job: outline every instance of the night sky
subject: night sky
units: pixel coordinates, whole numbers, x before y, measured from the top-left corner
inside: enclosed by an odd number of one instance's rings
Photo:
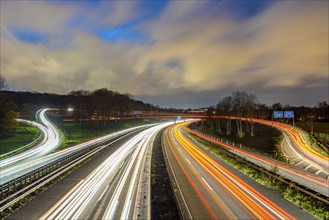
[[[1,27],[0,32],[1,72],[12,90],[45,92],[65,94],[72,90],[84,89],[91,90],[105,87],[118,92],[131,94],[137,99],[164,107],[196,108],[217,104],[218,100],[236,90],[241,90],[256,94],[259,102],[270,104],[277,102],[294,105],[313,105],[320,101],[328,101],[328,19],[328,1],[206,1],[51,1],[1,1],[0,21]]]

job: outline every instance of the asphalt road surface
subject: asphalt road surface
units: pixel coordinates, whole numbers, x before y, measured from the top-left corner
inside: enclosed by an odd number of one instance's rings
[[[227,165],[219,159],[213,157],[206,152],[202,150],[182,134],[181,125],[176,125],[167,130],[164,136],[165,145],[164,147],[167,163],[172,171],[175,191],[182,210],[186,218],[205,219],[314,219],[313,217],[294,205],[282,198],[279,194],[274,191],[262,186],[241,173],[232,167]]]

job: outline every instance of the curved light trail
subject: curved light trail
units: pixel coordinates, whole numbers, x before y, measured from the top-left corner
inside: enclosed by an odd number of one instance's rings
[[[227,149],[231,152],[240,156],[256,164],[266,168],[266,169],[271,170],[275,167],[279,168],[277,173],[291,180],[300,184],[316,191],[324,195],[329,196],[329,182],[324,179],[311,174],[311,173],[301,170],[295,168],[270,158],[236,147],[223,142],[190,129],[185,126],[181,129],[196,135],[206,140],[219,145]]]
[[[41,124],[37,122],[21,119],[16,119],[17,122],[25,124],[36,127],[41,133],[40,136],[42,136],[44,142],[46,132],[46,128]],[[38,139],[37,137],[37,139],[23,146],[11,151],[7,153],[3,154],[0,155],[0,158],[9,155],[13,154],[18,151],[27,147],[28,146],[33,146],[33,145]]]
[[[177,125],[167,130],[166,139],[170,150],[174,155],[184,173],[200,199],[208,211],[210,216],[215,219],[227,218],[231,219],[242,218],[274,219],[278,218],[283,219],[294,219],[294,217],[283,209],[274,203],[268,198],[264,196],[252,187],[235,175],[197,147],[188,139],[181,134],[180,129],[181,125]],[[201,191],[200,186],[201,186],[206,193]],[[189,175],[187,170],[189,170],[190,174]],[[230,203],[230,206],[225,205]]]
[[[316,173],[318,174],[322,171],[329,179],[329,157],[323,155],[311,148],[299,130],[292,126],[285,124],[261,119],[249,118],[227,117],[229,116],[218,116],[221,118],[240,119],[244,121],[252,121],[270,126],[275,127],[284,133],[287,138],[289,138],[288,144],[292,150],[293,153],[299,157],[309,165],[314,167],[320,171]],[[291,157],[295,155],[293,155],[287,155]]]
[[[70,147],[50,154],[30,161],[16,163],[10,166],[5,167],[0,170],[0,184],[4,184],[29,172],[43,166],[56,160],[62,158],[75,152],[77,152],[97,144],[104,144],[120,136],[127,134],[136,130],[149,127],[155,125],[144,125],[112,133],[108,135],[102,137],[96,138],[86,142]]]
[[[25,163],[31,161],[48,154],[54,150],[60,145],[61,139],[58,131],[54,125],[50,122],[46,116],[46,112],[52,109],[40,109],[36,114],[42,124],[25,120],[19,119],[22,121],[30,123],[34,125],[40,129],[43,134],[43,140],[35,147],[31,149],[24,151],[23,152],[8,158],[0,161],[0,173],[4,169],[13,165],[17,165]]]

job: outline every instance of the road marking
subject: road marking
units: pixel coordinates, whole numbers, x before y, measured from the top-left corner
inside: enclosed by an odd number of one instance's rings
[[[189,159],[187,158],[185,159],[192,165]]]
[[[297,166],[301,165],[304,161],[305,160],[301,160],[301,161],[294,165]]]
[[[321,172],[323,171],[319,169],[315,174],[316,175],[317,175]]]
[[[98,200],[99,201],[100,201],[106,192],[109,187],[109,185],[108,185],[105,190],[104,190],[102,194]]]
[[[213,190],[203,177],[201,177],[202,179],[205,183],[210,189],[210,190],[214,191]]]
[[[308,166],[303,169],[306,170],[307,170],[311,167],[313,166],[310,164]]]

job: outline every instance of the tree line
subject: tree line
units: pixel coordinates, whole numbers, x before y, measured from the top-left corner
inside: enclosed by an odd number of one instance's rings
[[[17,118],[16,107],[15,103],[11,101],[9,97],[5,95],[5,91],[8,87],[8,85],[6,82],[5,78],[0,75],[0,106],[1,104],[0,111],[0,132],[1,134],[5,134],[13,130],[17,125],[17,123],[15,119]]]
[[[295,119],[302,122],[325,121],[329,122],[329,104],[325,101],[319,102],[313,107],[284,105],[280,103],[275,103],[271,106],[257,102],[257,96],[254,94],[250,94],[244,91],[235,91],[230,95],[219,100],[216,106],[209,107],[206,113],[209,116],[233,116],[237,117],[235,121],[228,118],[222,119],[211,118],[207,119],[206,124],[209,125],[210,129],[221,133],[223,132],[230,136],[232,132],[232,121],[236,123],[236,133],[238,137],[242,138],[246,132],[253,136],[254,136],[253,119],[245,123],[245,130],[243,127],[242,119],[243,117],[264,119],[271,120],[272,118],[273,111],[294,111]],[[281,119],[285,121],[290,119]]]
[[[70,105],[74,108],[73,115],[76,120],[81,123],[85,119],[93,119],[92,123],[94,127],[105,126],[109,123],[112,118],[131,116],[134,111],[158,111],[160,107],[149,104],[143,102],[138,100],[134,100],[130,94],[121,94],[117,92],[110,90],[106,88],[102,88],[93,91],[83,90],[75,90],[70,92],[67,97],[70,101]]]
[[[27,119],[33,119],[36,111],[41,108],[49,108],[68,109],[69,107],[74,109],[73,114],[74,119],[81,122],[81,119],[94,119],[92,125],[97,127],[99,126],[106,125],[111,117],[126,116],[131,115],[133,111],[157,111],[161,108],[138,100],[134,100],[131,94],[124,94],[105,88],[97,89],[93,91],[85,90],[74,90],[65,95],[61,95],[48,93],[28,92],[21,92],[7,91],[8,87],[4,78],[1,75],[0,80],[0,101],[1,105],[0,112],[0,132],[9,132],[14,129],[17,125],[15,118],[19,117]]]

